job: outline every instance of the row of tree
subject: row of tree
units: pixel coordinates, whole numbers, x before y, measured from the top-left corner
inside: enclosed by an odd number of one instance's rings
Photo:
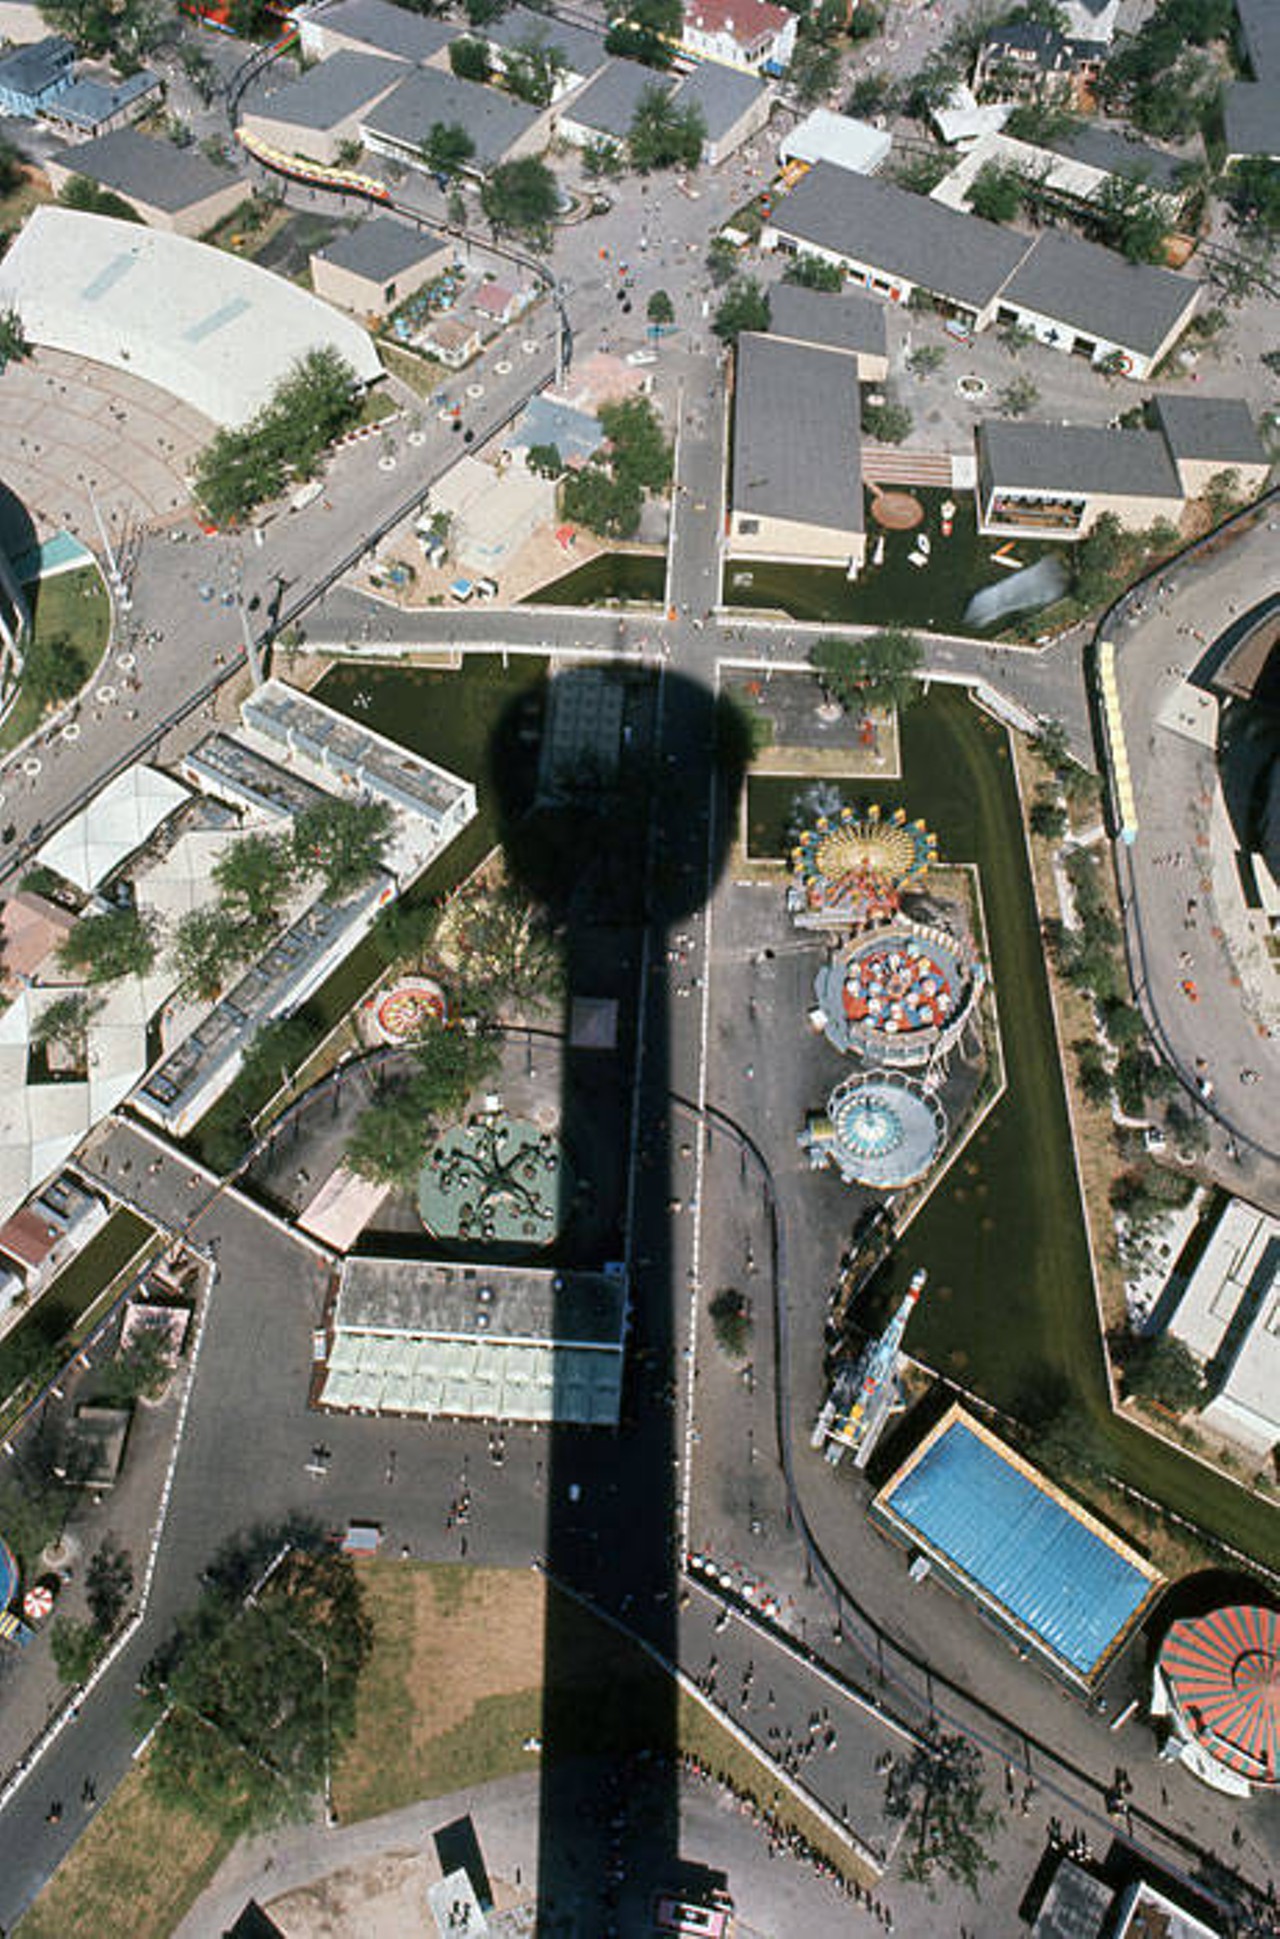
[[[354,371],[342,356],[329,346],[306,351],[276,387],[269,402],[243,427],[221,429],[200,453],[195,468],[195,492],[212,522],[221,526],[238,524],[260,504],[280,496],[291,478],[310,478],[332,442],[358,420],[361,399]]]
[[[564,475],[560,488],[562,514],[601,536],[623,539],[631,537],[638,531],[646,494],[664,492],[671,482],[673,453],[649,398],[635,397],[600,407],[599,418],[607,442],[588,464]]]

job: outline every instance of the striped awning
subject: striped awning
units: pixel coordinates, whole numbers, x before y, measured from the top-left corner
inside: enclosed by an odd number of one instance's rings
[[[1159,1663],[1185,1727],[1208,1754],[1255,1785],[1280,1783],[1280,1612],[1256,1606],[1235,1606],[1173,1624],[1161,1652]]]

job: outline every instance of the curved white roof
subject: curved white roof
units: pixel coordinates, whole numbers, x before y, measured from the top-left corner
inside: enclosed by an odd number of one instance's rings
[[[333,347],[351,364],[361,382],[373,381],[382,371],[371,337],[358,324],[276,274],[208,245],[113,218],[47,205],[36,208],[0,265],[0,309],[16,307],[31,341],[128,371],[186,400],[218,425],[241,425],[259,409],[299,357],[314,348]]]

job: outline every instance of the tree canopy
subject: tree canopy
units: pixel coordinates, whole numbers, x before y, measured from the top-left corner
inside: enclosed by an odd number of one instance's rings
[[[83,974],[90,984],[106,983],[131,975],[146,975],[156,960],[157,946],[153,923],[133,908],[120,908],[82,917],[59,950],[59,958],[64,967]]]
[[[906,708],[920,695],[918,673],[924,659],[920,645],[912,633],[900,628],[887,628],[854,642],[829,635],[816,641],[809,657],[825,688],[848,712],[860,712],[869,707]]]
[[[463,35],[449,44],[448,55],[451,70],[456,77],[483,84],[489,79],[492,69],[488,46],[484,41]]]
[[[553,172],[537,157],[524,157],[500,164],[487,178],[481,192],[481,205],[486,218],[495,234],[510,232],[520,234],[543,248],[549,245],[552,225],[559,208],[559,194]]]
[[[520,100],[540,108],[550,103],[567,68],[566,58],[561,48],[550,39],[545,29],[537,28],[503,51],[503,76],[508,90]]]
[[[681,109],[666,85],[655,82],[644,89],[637,104],[628,133],[628,151],[632,167],[641,173],[672,167],[693,168],[698,165],[706,135],[705,118],[696,103]]]
[[[215,864],[212,874],[222,902],[231,913],[254,928],[273,924],[292,886],[295,864],[287,842],[265,833],[247,833],[227,849]]]
[[[150,1708],[163,1719],[151,1742],[145,1766],[147,1784],[166,1802],[179,1803],[205,1821],[237,1836],[304,1813],[324,1787],[337,1750],[354,1728],[355,1695],[373,1635],[358,1581],[349,1559],[331,1550],[289,1548],[258,1589],[236,1595],[216,1576],[167,1649],[145,1669],[142,1687]]]
[[[306,352],[279,383],[268,403],[245,427],[221,429],[198,456],[195,473],[196,493],[214,524],[236,524],[261,503],[280,494],[290,474],[309,477],[329,444],[353,423],[359,411],[357,379],[350,365],[332,348],[322,347]]]
[[[393,814],[386,802],[330,798],[306,808],[296,819],[293,831],[293,857],[300,872],[322,876],[324,894],[331,900],[341,898],[369,881],[381,866],[392,834]]]
[[[886,1778],[885,1805],[887,1816],[906,1822],[900,1861],[904,1877],[930,1887],[935,1870],[977,1894],[983,1875],[997,1868],[987,1849],[998,1822],[997,1814],[985,1803],[981,1754],[961,1736],[936,1734],[895,1761]]]
[[[217,999],[234,974],[247,960],[252,944],[251,937],[243,924],[222,905],[195,907],[182,916],[174,930],[173,957],[181,986],[185,993],[199,1001],[211,1002]]]
[[[475,151],[474,141],[465,128],[459,123],[435,122],[429,127],[420,147],[421,158],[431,173],[446,180],[451,180],[461,172],[471,160]]]
[[[736,278],[730,283],[715,312],[712,329],[723,342],[734,343],[743,331],[765,331],[769,328],[770,308],[768,295],[755,278],[744,275]]]

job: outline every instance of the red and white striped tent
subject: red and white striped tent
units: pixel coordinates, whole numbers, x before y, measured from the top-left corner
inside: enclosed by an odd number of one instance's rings
[[[1177,1712],[1187,1732],[1205,1753],[1254,1785],[1280,1784],[1280,1612],[1257,1606],[1233,1606],[1174,1623],[1160,1653],[1159,1664]]]

